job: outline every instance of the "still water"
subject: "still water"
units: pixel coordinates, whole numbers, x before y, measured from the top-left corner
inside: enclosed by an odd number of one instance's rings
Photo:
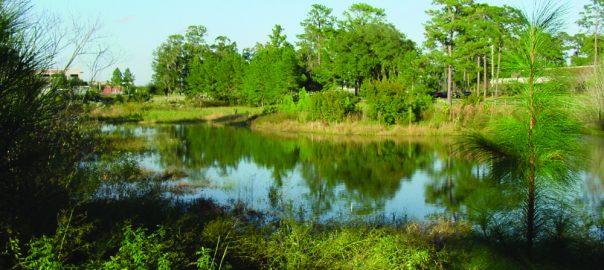
[[[425,221],[438,215],[452,218],[469,217],[480,223],[499,218],[494,212],[513,211],[521,205],[525,193],[513,187],[514,183],[496,183],[488,178],[489,166],[475,163],[458,152],[454,141],[441,138],[425,138],[419,139],[397,138],[369,141],[356,138],[340,137],[319,138],[310,136],[292,138],[254,133],[244,128],[216,127],[201,124],[179,124],[147,127],[124,125],[105,125],[101,131],[125,138],[137,138],[144,141],[148,149],[133,154],[138,164],[146,170],[157,173],[168,171],[175,172],[175,179],[164,182],[166,197],[185,201],[203,197],[225,205],[241,202],[248,207],[265,212],[289,211],[307,217],[311,216],[321,219],[348,219],[362,217],[379,217]],[[590,139],[590,157],[575,183],[565,187],[564,204],[595,218],[601,217],[604,204],[603,170],[604,144],[601,139]]]

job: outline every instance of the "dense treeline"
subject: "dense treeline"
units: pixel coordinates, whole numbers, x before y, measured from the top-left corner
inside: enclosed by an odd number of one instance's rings
[[[433,10],[427,11],[431,18],[425,25],[426,41],[422,49],[387,21],[385,10],[361,3],[354,4],[339,17],[334,16],[331,8],[318,4],[312,5],[305,19],[300,23],[303,29],[295,45],[289,42],[280,25],[275,25],[268,42],[241,50],[228,37],[220,36],[212,43],[206,41],[207,29],[203,26],[190,26],[185,33],[172,35],[155,51],[153,64],[155,85],[166,93],[179,92],[208,101],[226,104],[245,104],[261,106],[296,102],[301,88],[312,95],[319,91],[345,90],[364,98],[371,109],[366,116],[387,124],[418,122],[431,103],[426,101],[436,92],[446,92],[450,106],[452,97],[471,92],[476,96],[499,95],[504,89],[497,82],[502,78],[525,75],[522,70],[514,69],[509,63],[513,61],[510,51],[519,45],[521,32],[523,28],[521,13],[518,9],[508,6],[493,6],[468,0],[445,1],[435,0]],[[593,44],[585,41],[594,36],[586,32],[571,36],[564,33],[548,36],[551,44],[543,53],[548,67],[560,67],[571,61],[575,64],[584,64],[594,57],[589,51]],[[591,19],[587,18],[579,24],[590,28]],[[386,103],[397,99],[401,105],[392,106]],[[328,116],[331,120],[340,118]]]

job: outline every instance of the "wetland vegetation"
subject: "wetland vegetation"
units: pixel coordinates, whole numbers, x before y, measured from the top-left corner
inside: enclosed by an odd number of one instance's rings
[[[171,35],[154,54],[154,85],[135,88],[133,73],[116,70],[111,82],[127,89],[125,95],[102,95],[91,86],[87,94],[76,94],[74,86],[61,76],[46,79],[37,72],[55,62],[51,41],[42,37],[28,15],[28,2],[3,0],[0,9],[0,242],[0,268],[29,269],[522,269],[595,269],[604,262],[604,142],[602,138],[603,70],[597,59],[598,43],[583,42],[598,37],[598,29],[571,37],[559,31],[563,9],[550,2],[524,13],[517,9],[463,1],[435,1],[426,28],[427,41],[423,50],[387,21],[384,10],[365,4],[354,4],[338,19],[326,5],[312,5],[296,45],[289,43],[280,25],[274,27],[269,42],[241,51],[225,36],[208,45],[205,26],[189,26],[185,35]],[[580,25],[591,31],[604,14],[602,1],[594,1],[585,10]],[[572,50],[571,64],[596,63],[588,68],[566,68],[565,51]],[[503,81],[514,73],[520,78],[513,85]]]

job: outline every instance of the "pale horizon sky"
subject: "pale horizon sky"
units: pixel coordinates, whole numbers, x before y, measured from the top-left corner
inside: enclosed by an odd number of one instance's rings
[[[429,18],[424,11],[434,8],[429,0],[378,0],[366,1],[334,0],[311,1],[293,0],[289,1],[281,0],[223,0],[219,1],[177,0],[168,1],[162,0],[30,0],[35,12],[54,14],[65,20],[75,17],[85,21],[89,18],[102,18],[102,34],[115,52],[119,55],[118,63],[101,73],[97,80],[104,81],[109,79],[113,70],[118,66],[122,71],[129,67],[136,77],[135,84],[144,85],[151,81],[152,71],[151,65],[153,51],[172,34],[183,34],[189,25],[202,25],[208,28],[207,42],[212,44],[216,37],[223,35],[236,42],[239,49],[253,47],[257,42],[264,43],[275,24],[281,24],[289,42],[294,44],[297,40],[296,36],[302,32],[301,22],[306,16],[312,4],[322,4],[333,9],[333,15],[342,18],[341,14],[353,3],[363,2],[386,11],[388,21],[409,38],[421,46],[424,40],[424,24]],[[560,1],[568,7],[566,32],[573,34],[579,31],[575,23],[583,7],[589,0]],[[498,5],[508,5],[524,9],[529,8],[533,1],[521,0],[477,0],[476,2]],[[86,63],[78,62],[71,67],[83,69],[85,80],[89,77]]]

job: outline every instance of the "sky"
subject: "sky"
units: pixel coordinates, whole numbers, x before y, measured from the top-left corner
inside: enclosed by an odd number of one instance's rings
[[[117,57],[117,63],[100,74],[96,80],[104,81],[109,79],[113,70],[117,67],[123,70],[130,68],[136,79],[134,84],[143,85],[151,82],[153,51],[171,34],[184,34],[188,25],[204,25],[208,30],[207,43],[212,43],[217,36],[226,36],[237,43],[239,49],[252,47],[258,42],[265,43],[274,25],[279,24],[283,27],[290,43],[296,43],[296,36],[302,32],[301,22],[306,16],[312,4],[322,4],[333,9],[333,14],[341,18],[341,14],[351,5],[362,1],[338,0],[306,1],[300,0],[164,0],[31,0],[34,14],[53,14],[67,24],[74,18],[82,22],[90,22],[100,17],[102,28],[99,33]],[[424,25],[429,19],[425,12],[433,7],[430,0],[367,0],[362,2],[385,9],[388,21],[408,37],[420,46],[424,40]],[[580,31],[575,23],[579,17],[579,13],[589,0],[569,0],[565,2],[567,10],[566,20],[567,24],[565,31],[572,34]],[[531,8],[533,0],[477,0],[476,2],[500,6],[505,4],[523,9]],[[78,61],[72,66],[83,70],[85,81],[89,78],[88,64],[83,61]],[[57,66],[61,66],[63,61],[60,57],[57,61]]]

